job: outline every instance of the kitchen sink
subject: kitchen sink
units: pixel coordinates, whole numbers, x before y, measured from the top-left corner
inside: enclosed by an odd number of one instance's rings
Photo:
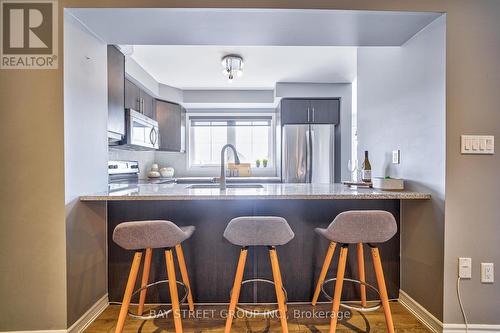
[[[245,189],[256,189],[263,188],[263,185],[259,184],[227,184],[226,186],[227,188],[231,188],[240,189],[238,188]],[[192,184],[185,187],[188,189],[215,189],[220,188],[220,184],[219,184],[213,183],[215,184]]]

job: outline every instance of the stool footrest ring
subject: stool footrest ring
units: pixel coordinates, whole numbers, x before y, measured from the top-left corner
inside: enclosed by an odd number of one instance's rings
[[[254,311],[248,310],[242,307],[237,304],[236,309],[244,313],[245,315],[250,316],[265,316],[276,315],[279,313],[279,309],[264,311]],[[261,282],[270,284],[275,285],[274,281],[272,281],[267,279],[257,278],[253,278],[255,279],[251,279],[243,280],[241,284],[242,286],[245,284],[255,282]],[[288,298],[286,289],[282,286],[282,288],[285,298],[285,305],[287,302]],[[231,289],[230,294],[231,295],[232,294],[232,290]]]
[[[146,316],[134,314],[129,310],[128,311],[128,315],[132,318],[141,320],[145,320],[156,319],[162,317],[164,317],[173,311],[170,309],[166,311],[162,311],[156,315],[152,315]],[[170,281],[168,280],[163,280],[155,282],[146,285],[146,286],[140,288],[133,292],[132,297],[140,293],[141,291],[153,286],[162,284],[166,284]],[[185,284],[179,281],[176,281],[176,284],[182,286],[184,290],[184,294],[183,296],[179,301],[180,304],[183,304],[188,296],[189,290]]]
[[[376,305],[371,306],[367,307],[350,305],[345,303],[340,303],[340,306],[352,310],[362,312],[369,312],[378,310],[382,304],[380,300]],[[360,281],[355,279],[345,278],[342,280],[346,281],[356,283],[360,285],[363,285],[376,292],[380,296],[379,290],[373,286],[365,282]],[[330,278],[332,279],[325,280],[321,287],[321,290],[324,296],[330,301],[334,300],[324,289],[325,285],[329,283],[337,280],[337,278]]]

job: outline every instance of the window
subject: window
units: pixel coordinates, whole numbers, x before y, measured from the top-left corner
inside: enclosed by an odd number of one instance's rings
[[[189,119],[189,167],[206,166],[220,166],[220,153],[223,146],[228,143],[232,144],[236,147],[241,163],[251,163],[252,168],[256,166],[256,160],[268,160],[268,168],[274,168],[273,131],[273,119],[271,115],[249,116],[248,115],[242,116],[236,115],[228,116],[188,115]],[[232,154],[229,149],[228,154],[232,160]]]

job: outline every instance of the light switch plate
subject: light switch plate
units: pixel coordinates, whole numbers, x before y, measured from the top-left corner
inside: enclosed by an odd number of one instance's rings
[[[393,150],[392,153],[392,163],[395,164],[400,164],[400,150]]]
[[[481,263],[481,282],[484,283],[494,283],[494,263]]]
[[[471,258],[465,257],[460,257],[458,262],[459,266],[459,277],[462,278],[469,279],[471,278],[472,270],[472,263]]]
[[[461,154],[494,154],[494,136],[478,135],[461,135]]]

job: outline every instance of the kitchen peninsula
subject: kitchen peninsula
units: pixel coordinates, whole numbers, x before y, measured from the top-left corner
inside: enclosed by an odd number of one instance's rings
[[[111,239],[113,230],[119,223],[127,221],[163,219],[172,221],[180,226],[194,225],[196,230],[192,238],[183,244],[195,302],[228,302],[239,249],[223,239],[222,234],[228,222],[236,216],[268,215],[281,216],[287,219],[296,237],[288,244],[279,249],[280,260],[284,282],[290,302],[306,302],[311,300],[314,284],[317,280],[328,244],[314,232],[314,228],[327,226],[341,211],[379,209],[391,212],[400,226],[400,205],[402,200],[429,200],[431,194],[406,191],[381,191],[373,189],[352,189],[340,184],[289,184],[265,184],[249,187],[229,188],[223,191],[216,187],[200,188],[185,184],[143,184],[115,191],[80,197],[82,202],[108,201],[108,280],[110,301],[121,301],[133,254],[118,247]],[[394,238],[380,247],[389,295],[393,299],[398,298],[400,283],[399,262],[400,248],[399,232]],[[268,278],[273,276],[265,248],[250,248],[245,278],[257,277]],[[244,288],[240,298],[242,302],[273,302],[274,292],[272,286],[257,284]],[[160,252],[153,255],[150,281],[165,279],[165,264]],[[168,290],[160,288],[148,293],[147,303],[168,302]],[[355,286],[346,285],[344,299],[359,299],[358,290]],[[373,269],[367,269],[367,282],[374,282]],[[337,260],[333,260],[328,275],[334,277]],[[349,256],[349,267],[356,267],[356,256]],[[347,275],[356,278],[357,272],[348,268]],[[366,267],[372,267],[371,258],[365,255]],[[377,296],[368,294],[369,298]]]

